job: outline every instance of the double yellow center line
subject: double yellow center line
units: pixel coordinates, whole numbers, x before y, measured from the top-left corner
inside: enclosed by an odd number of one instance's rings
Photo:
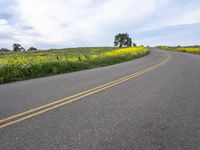
[[[114,86],[131,79],[146,73],[155,69],[161,66],[166,63],[171,59],[171,56],[168,52],[168,55],[166,59],[159,63],[144,69],[132,74],[126,76],[113,81],[107,83],[96,87],[85,91],[68,97],[63,98],[39,107],[31,109],[26,111],[9,117],[4,119],[0,120],[0,129],[11,125],[27,119],[38,115],[48,111],[59,107],[70,103],[80,99],[96,93]]]

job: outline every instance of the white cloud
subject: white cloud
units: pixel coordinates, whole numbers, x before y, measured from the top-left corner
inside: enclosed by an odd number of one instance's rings
[[[100,0],[42,0],[16,0],[16,4],[9,8],[12,13],[12,18],[10,23],[5,19],[0,19],[0,25],[5,24],[0,29],[0,36],[7,34],[12,35],[12,38],[9,43],[18,42],[28,47],[32,45],[36,46],[40,46],[43,48],[57,47],[78,46],[112,45],[113,35],[119,32],[129,32],[129,31],[153,28],[187,23],[191,23],[200,21],[198,0],[192,0],[192,2],[186,5],[179,5],[182,7],[178,8],[179,4],[175,5],[173,0]],[[2,44],[1,40],[0,44]]]
[[[14,39],[14,37],[18,32],[14,29],[12,27],[7,21],[8,20],[2,19],[0,19],[0,45],[2,45],[8,47],[9,43],[10,45],[10,40],[13,39]]]
[[[153,20],[147,23],[149,23],[146,28],[143,29],[146,30],[150,30],[158,28],[161,28],[169,26],[173,26],[177,25],[188,24],[199,23],[200,21],[200,1],[198,0],[193,0],[184,2],[183,0],[179,0],[179,2],[177,3],[173,2],[173,0],[171,0],[162,10],[157,12],[155,17],[151,17],[152,19]]]
[[[15,12],[15,18],[18,26],[30,26],[34,31],[40,35],[37,39],[28,38],[30,40],[34,43],[41,42],[45,43],[54,44],[70,45],[75,46],[77,45],[76,40],[78,39],[82,41],[94,41],[107,32],[110,28],[114,28],[122,26],[131,22],[133,23],[141,19],[146,16],[155,11],[158,6],[162,6],[163,4],[162,0],[145,0],[145,3],[141,3],[140,0],[107,0],[95,3],[93,0],[81,0],[77,1],[71,0],[56,0],[58,1],[52,0],[45,1],[37,0],[17,0],[17,8]],[[24,39],[24,35],[28,35],[24,32],[23,35],[18,37]]]

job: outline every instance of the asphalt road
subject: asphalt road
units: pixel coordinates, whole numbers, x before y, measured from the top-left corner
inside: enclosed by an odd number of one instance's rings
[[[80,149],[87,150],[91,149],[96,150],[119,150],[144,150],[155,150],[160,149],[165,150],[196,150],[200,149],[200,56],[186,53],[171,52],[161,51],[156,49],[152,49],[149,55],[139,59],[111,66],[94,69],[71,73],[48,77],[0,85],[0,127],[0,150],[23,150],[34,149],[38,150],[42,149],[53,150],[76,150]],[[28,110],[42,106],[54,102],[59,99],[70,96],[95,87],[124,77],[163,62],[167,61],[159,66],[154,67],[152,70],[149,69],[140,74],[119,83],[98,91],[89,94],[70,102],[54,108],[57,104],[43,108],[34,112],[26,112]],[[2,122],[3,119],[23,112],[26,113],[7,120]],[[3,127],[6,122],[7,126]],[[41,111],[49,109],[43,112]]]

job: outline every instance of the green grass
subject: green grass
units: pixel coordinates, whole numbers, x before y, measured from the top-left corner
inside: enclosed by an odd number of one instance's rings
[[[33,78],[40,77],[57,74],[87,69],[103,66],[110,65],[126,61],[140,57],[141,57],[149,53],[148,49],[141,47],[122,48],[122,49],[110,47],[94,47],[92,48],[75,48],[55,50],[38,51],[20,52],[0,52],[0,83],[5,83]]]
[[[76,56],[85,54],[89,55],[87,54],[97,53],[95,54],[100,53],[117,49],[119,48],[113,47],[82,47],[78,48],[74,48],[56,49],[44,50],[30,51],[12,52],[14,51],[6,52],[0,52],[0,59],[3,58],[8,57],[12,57],[12,58],[24,56],[27,57],[47,56],[68,56],[68,57],[72,56]]]
[[[173,51],[184,52],[196,54],[200,54],[200,47],[198,46],[193,46],[179,47],[181,46],[177,47],[163,46],[158,46],[158,48],[165,50],[169,50]]]

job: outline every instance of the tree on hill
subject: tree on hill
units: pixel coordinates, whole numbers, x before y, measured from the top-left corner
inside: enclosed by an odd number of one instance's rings
[[[10,51],[10,50],[6,48],[2,48],[1,47],[0,52],[6,52]]]
[[[34,47],[33,47],[31,47],[27,50],[30,51],[34,51],[38,49]]]
[[[134,46],[132,47],[136,47],[137,46],[136,43],[131,44]]]
[[[20,47],[20,51],[26,51],[24,47]]]
[[[132,39],[130,38],[127,39],[127,45],[126,43],[127,47],[131,47],[132,45]]]
[[[122,46],[127,47],[133,46],[132,45],[132,40],[129,36],[128,33],[120,33],[116,35],[115,38],[114,44],[115,46],[124,47]]]
[[[21,45],[16,43],[14,43],[13,46],[13,51],[15,51],[16,52],[21,50]]]

